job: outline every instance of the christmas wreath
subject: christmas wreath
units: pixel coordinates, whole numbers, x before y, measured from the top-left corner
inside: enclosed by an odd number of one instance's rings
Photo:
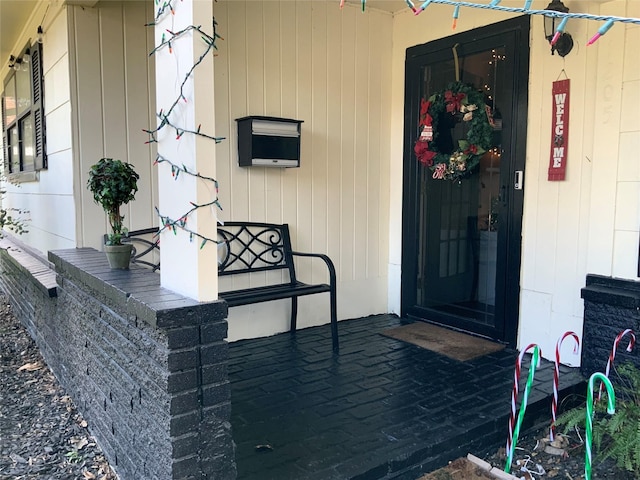
[[[457,81],[448,85],[446,89],[430,96],[428,100],[422,99],[420,110],[420,134],[414,146],[415,155],[420,162],[432,170],[434,179],[460,180],[470,174],[479,163],[481,156],[492,147],[492,120],[490,108],[485,104],[484,95],[469,85]],[[458,147],[454,148],[450,130],[459,122],[465,122],[466,138],[458,141]]]

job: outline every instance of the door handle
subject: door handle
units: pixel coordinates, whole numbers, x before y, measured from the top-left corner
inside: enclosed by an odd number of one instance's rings
[[[515,172],[514,181],[514,189],[517,190],[522,190],[523,188],[523,170],[519,170]]]

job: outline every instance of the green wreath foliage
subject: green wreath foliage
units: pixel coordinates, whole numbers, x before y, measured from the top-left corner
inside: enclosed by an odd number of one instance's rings
[[[419,162],[433,170],[433,178],[438,179],[459,180],[469,175],[479,163],[481,156],[492,147],[492,128],[490,120],[491,113],[484,100],[484,95],[476,90],[473,86],[459,82],[452,82],[445,89],[430,96],[428,100],[422,99],[420,111],[420,134],[414,146],[414,151]],[[467,124],[466,138],[458,141],[457,148],[446,144],[450,136],[449,132],[459,121]],[[425,135],[421,133],[426,129],[431,131]]]

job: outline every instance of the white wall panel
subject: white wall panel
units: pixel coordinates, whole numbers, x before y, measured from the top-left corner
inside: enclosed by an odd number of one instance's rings
[[[55,248],[75,248],[73,240],[69,238],[69,233],[74,231],[75,225],[73,196],[61,194],[49,194],[43,195],[35,193],[17,195],[14,203],[16,207],[28,210],[30,221],[28,225],[28,233],[21,235],[20,240],[44,253]]]
[[[620,132],[631,132],[640,130],[640,117],[638,114],[638,109],[640,106],[640,79],[636,80],[626,81],[622,84],[622,96],[621,119],[621,125]]]
[[[620,133],[619,161],[618,176],[618,181],[631,181],[640,182],[640,163],[638,160],[638,152],[640,152],[640,130],[633,132]]]
[[[68,56],[65,51],[63,56],[59,57],[58,61],[51,66],[46,72],[46,94],[44,98],[45,102],[45,111],[50,112],[70,102],[70,88],[69,69]],[[46,56],[42,56],[45,59],[50,57]],[[47,48],[47,56],[50,52]]]
[[[638,66],[637,43],[640,39],[640,25],[626,25],[624,31],[624,60],[622,80],[622,105],[620,115],[621,126],[619,136],[617,164],[617,186],[612,275],[616,277],[638,280],[638,243],[640,239],[640,164],[637,153],[640,146],[640,121],[636,112],[640,104],[640,70]],[[640,13],[640,2],[626,1],[626,15],[637,17]]]
[[[60,195],[67,195],[73,199],[73,186],[68,178],[73,170],[72,166],[73,162],[73,156],[71,148],[54,153],[48,153],[48,169],[46,175],[40,175],[39,184],[39,193],[54,193]],[[73,231],[66,233],[71,237]],[[72,212],[64,212],[68,215]]]
[[[637,277],[637,258],[630,252],[637,252],[638,248],[638,231],[631,231],[617,230],[614,237],[614,247],[612,263],[612,276],[619,278],[632,278]]]
[[[72,146],[72,138],[70,134],[71,130],[71,106],[68,101],[54,110],[46,113],[47,151],[48,154],[55,154],[67,150],[71,150]]]
[[[218,145],[217,158],[224,220],[283,222],[290,225],[293,243],[296,250],[329,253],[336,266],[339,280],[338,293],[339,318],[345,318],[387,311],[388,218],[390,75],[392,15],[372,10],[363,14],[356,8],[339,9],[337,4],[325,2],[291,1],[234,1],[215,2],[214,13],[223,37],[216,62],[216,111],[218,131],[228,133],[228,140]],[[237,167],[237,139],[235,119],[246,115],[268,115],[302,120],[301,167],[292,169],[244,168]],[[288,329],[289,302],[271,304],[268,317],[252,307],[230,309],[230,340],[273,333]],[[300,299],[299,323],[301,327],[327,323],[329,319],[328,296],[320,295]],[[328,280],[323,262],[304,259],[297,264],[299,278],[316,282]],[[266,281],[263,275],[251,277],[250,284]],[[234,281],[238,287],[249,280]]]
[[[77,246],[88,246],[101,249],[102,235],[107,232],[106,218],[100,206],[96,205],[86,187],[89,168],[102,157],[118,158],[133,164],[140,176],[138,193],[135,200],[122,209],[127,227],[131,229],[148,227],[158,223],[153,207],[157,204],[157,173],[153,165],[155,154],[154,144],[144,145],[147,137],[141,130],[156,125],[155,110],[155,92],[149,76],[154,75],[153,58],[147,55],[153,47],[152,30],[144,25],[153,17],[152,2],[136,1],[120,2],[100,2],[96,8],[70,7],[69,18],[72,56],[71,65],[74,93],[72,100],[74,107],[74,126],[77,130],[76,175],[76,192],[79,217]]]
[[[617,207],[615,213],[615,227],[616,231],[638,231],[638,227],[640,219],[640,182],[636,181],[624,181],[618,183],[616,203]]]

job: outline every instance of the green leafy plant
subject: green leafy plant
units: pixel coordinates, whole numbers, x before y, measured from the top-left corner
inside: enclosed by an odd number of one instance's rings
[[[79,453],[78,451],[74,449],[75,450],[68,451],[65,455],[70,463],[77,463],[82,462],[83,458]]]
[[[124,216],[120,214],[120,207],[130,201],[135,199],[135,194],[138,190],[137,183],[139,176],[131,165],[120,160],[109,158],[102,158],[90,168],[87,188],[92,192],[95,202],[102,206],[106,213],[112,232],[107,235],[106,245],[120,245],[122,237],[128,231],[123,225]]]
[[[640,479],[640,370],[630,363],[626,363],[616,367],[610,375],[616,394],[616,413],[612,415],[606,415],[606,399],[601,399],[595,406],[595,414],[593,426],[593,443],[600,459],[613,458],[619,467],[632,472]],[[573,409],[559,416],[556,422],[556,426],[564,426],[565,433],[578,427],[584,427],[586,407]]]
[[[2,230],[9,230],[16,234],[20,234],[27,233],[26,224],[27,220],[25,216],[28,212],[24,210],[13,208],[7,208],[3,206],[0,209],[0,237],[2,237]],[[16,186],[20,184],[0,174],[0,184],[4,185],[8,182]],[[3,203],[3,201],[7,192],[4,188],[0,188],[0,203]]]

